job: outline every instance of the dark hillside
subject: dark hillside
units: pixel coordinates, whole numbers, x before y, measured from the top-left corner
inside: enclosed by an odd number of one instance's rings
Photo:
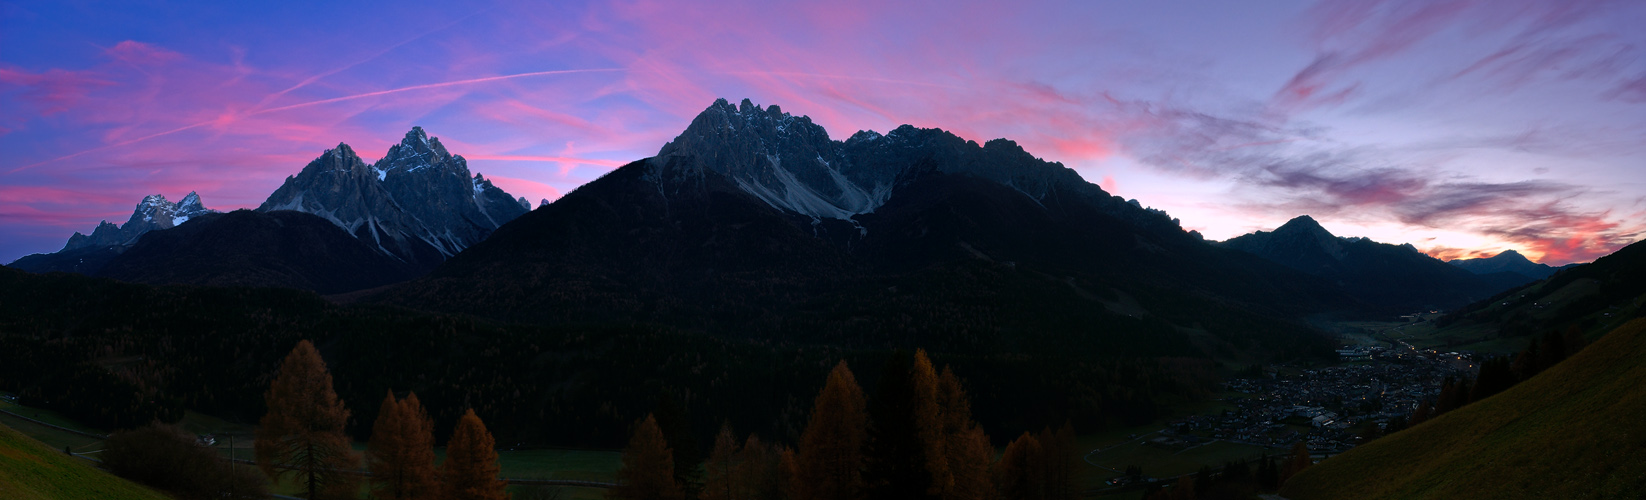
[[[1504,392],[1320,462],[1289,481],[1280,494],[1295,500],[1333,499],[1480,498],[1514,499],[1571,498],[1639,498],[1646,489],[1646,391],[1639,390],[1646,378],[1646,321],[1637,319],[1617,329],[1567,360]]]

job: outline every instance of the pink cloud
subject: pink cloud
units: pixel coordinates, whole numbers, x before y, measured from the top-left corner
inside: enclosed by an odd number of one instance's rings
[[[0,67],[0,90],[11,89],[20,89],[22,97],[42,115],[51,115],[64,112],[76,106],[95,88],[114,85],[113,81],[101,78],[88,72],[78,72],[54,68],[40,73],[33,73],[17,68]],[[6,113],[13,120],[22,120],[26,118],[21,113]]]
[[[111,57],[139,66],[146,66],[163,64],[183,59],[182,54],[145,43],[131,40],[125,40],[105,50],[105,53]]]

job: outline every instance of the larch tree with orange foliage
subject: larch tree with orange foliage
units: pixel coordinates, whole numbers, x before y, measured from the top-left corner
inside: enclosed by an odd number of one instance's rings
[[[435,457],[433,449],[432,422],[414,393],[398,402],[390,392],[386,396],[373,427],[366,454],[368,470],[372,473],[370,480],[372,494],[375,498],[387,500],[431,500],[437,498],[439,482],[434,466]]]
[[[620,468],[617,472],[617,486],[607,490],[607,498],[627,500],[679,500],[683,498],[682,488],[674,476],[674,460],[662,431],[653,415],[648,416],[639,422],[623,455]]]
[[[946,366],[938,378],[937,397],[943,420],[942,431],[945,441],[944,449],[949,471],[953,478],[953,486],[942,495],[945,500],[982,500],[994,496],[994,490],[989,470],[994,451],[988,437],[972,419],[968,397],[957,376]]]
[[[953,487],[953,479],[948,470],[941,410],[937,401],[937,376],[923,350],[914,355],[900,354],[892,357],[884,368],[870,412],[871,425],[864,460],[865,489],[870,499],[939,499]]]
[[[729,500],[745,498],[738,489],[740,477],[736,460],[740,450],[736,437],[728,423],[724,423],[716,438],[708,461],[705,465],[706,473],[705,481],[698,500]]]
[[[353,497],[357,492],[359,479],[355,470],[360,462],[343,430],[350,413],[333,390],[331,377],[314,344],[304,340],[299,342],[283,362],[265,397],[268,412],[260,421],[254,448],[259,467],[269,477],[277,481],[284,476],[292,476],[310,499]]]
[[[782,487],[785,479],[781,456],[788,450],[775,448],[750,434],[734,458],[735,464],[734,475],[737,479],[734,485],[735,498],[754,500],[782,498]]]
[[[994,481],[1000,498],[1007,500],[1039,500],[1043,498],[1044,488],[1041,462],[1044,456],[1038,441],[1031,433],[1026,432],[1007,445],[995,469]]]
[[[1044,499],[1049,500],[1076,500],[1080,493],[1074,484],[1072,463],[1075,458],[1074,443],[1074,431],[1070,424],[1066,423],[1059,429],[1044,428],[1037,438],[1042,452],[1041,464],[1042,468],[1040,473],[1043,483]]]
[[[493,437],[473,410],[469,409],[459,420],[447,445],[446,459],[441,464],[439,470],[443,500],[506,500],[510,497],[505,490],[507,483],[498,478],[500,471]]]
[[[866,438],[867,418],[863,393],[846,363],[842,360],[832,370],[823,389],[815,400],[812,415],[801,437],[795,458],[794,483],[801,486],[790,492],[796,500],[847,500],[859,498],[863,483],[861,472],[863,465],[863,445]]]

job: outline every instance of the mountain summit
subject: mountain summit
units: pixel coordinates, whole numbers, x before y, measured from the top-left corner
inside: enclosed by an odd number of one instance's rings
[[[1389,312],[1399,312],[1460,306],[1521,283],[1517,277],[1495,274],[1477,276],[1423,254],[1410,244],[1396,245],[1380,243],[1364,238],[1344,238],[1333,235],[1310,216],[1303,215],[1292,219],[1271,232],[1259,231],[1230,239],[1220,244],[1225,247],[1243,251],[1300,271],[1336,282],[1354,295]]]
[[[1559,270],[1571,266],[1555,267],[1539,263],[1534,263],[1513,249],[1502,252],[1490,258],[1462,259],[1454,260],[1447,262],[1476,274],[1487,274],[1505,272],[1513,273],[1524,276],[1532,280],[1547,278]]]
[[[89,237],[76,231],[69,239],[63,250],[75,250],[91,247],[114,246],[131,246],[144,234],[152,230],[172,228],[200,215],[217,212],[204,207],[197,193],[191,192],[179,201],[173,204],[162,193],[146,196],[136,207],[132,215],[124,225],[116,225],[103,220]]]
[[[137,205],[125,224],[121,225],[102,220],[90,236],[75,231],[60,251],[48,254],[34,254],[23,257],[8,265],[12,267],[38,273],[58,271],[91,274],[97,273],[112,259],[133,246],[146,234],[153,231],[169,229],[194,219],[219,212],[204,207],[197,193],[191,192],[180,201],[173,203],[161,194],[148,195]]]
[[[851,220],[858,215],[874,212],[888,201],[898,180],[927,171],[975,177],[1002,184],[1039,201],[1058,188],[1108,204],[1115,215],[1131,210],[1060,163],[1042,161],[1008,139],[996,139],[980,145],[939,129],[922,129],[905,124],[883,135],[873,131],[859,131],[843,141],[832,140],[824,129],[806,116],[793,116],[775,105],[764,108],[745,98],[738,106],[720,98],[695,117],[689,126],[650,160],[653,179],[662,181],[700,178],[704,171],[716,173],[774,208],[819,219]]]
[[[290,177],[257,209],[261,211],[292,210],[318,215],[334,223],[379,252],[428,269],[486,237],[499,226],[527,212],[529,205],[510,196],[479,174],[471,175],[464,157],[450,154],[437,138],[429,137],[421,127],[413,127],[385,156],[369,166],[346,144],[340,144],[306,165],[298,175]]]

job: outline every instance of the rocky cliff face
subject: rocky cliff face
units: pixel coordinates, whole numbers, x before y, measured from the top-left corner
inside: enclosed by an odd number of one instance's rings
[[[204,207],[196,192],[191,192],[181,200],[175,203],[169,201],[164,195],[158,194],[147,196],[136,207],[132,215],[124,225],[118,225],[102,220],[90,236],[77,232],[72,235],[65,246],[64,251],[107,246],[127,247],[133,244],[144,234],[153,230],[172,228],[200,215],[217,212]]]
[[[899,179],[927,170],[950,174],[963,174],[1000,183],[1040,201],[1058,189],[1090,199],[1115,215],[1142,222],[1172,223],[1162,212],[1141,209],[1109,195],[1061,164],[1037,159],[1010,140],[998,139],[980,145],[939,129],[920,129],[906,124],[883,135],[873,131],[860,131],[843,141],[832,141],[825,130],[807,117],[784,113],[777,105],[763,108],[746,99],[737,106],[721,98],[699,114],[682,134],[663,146],[651,162],[653,180],[672,182],[690,181],[708,170],[726,177],[740,188],[776,208],[818,219],[851,220],[855,215],[871,213],[886,203]]]
[[[472,176],[463,157],[450,154],[437,139],[429,137],[420,127],[415,127],[381,159],[368,166],[346,143],[329,150],[306,166],[298,175],[291,177],[260,206],[258,211],[296,210],[325,218],[380,252],[422,267],[431,267],[488,236],[494,229],[528,211],[528,204],[514,198],[477,173]]]

